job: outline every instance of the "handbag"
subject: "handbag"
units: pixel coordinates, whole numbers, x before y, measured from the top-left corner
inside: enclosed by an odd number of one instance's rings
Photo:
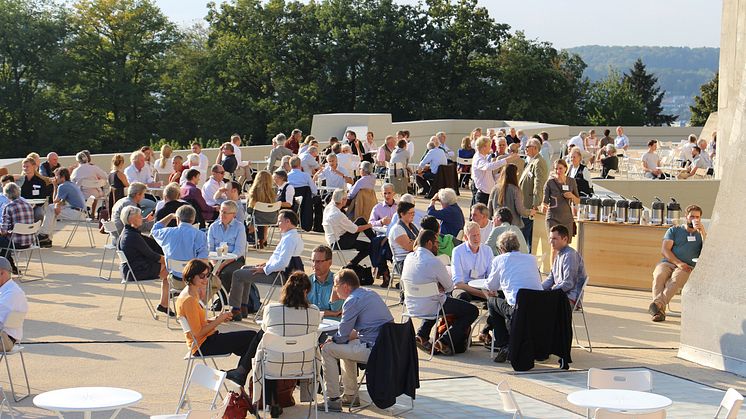
[[[248,396],[242,386],[239,393],[231,391],[229,395],[230,399],[223,415],[223,419],[245,419],[249,413],[255,413],[255,412]]]

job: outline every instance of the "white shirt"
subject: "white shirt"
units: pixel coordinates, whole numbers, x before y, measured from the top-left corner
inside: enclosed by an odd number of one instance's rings
[[[415,150],[413,141],[411,139],[407,141],[407,146],[406,148],[409,153],[411,159],[413,155],[414,157],[414,152]]]
[[[577,167],[573,166],[570,162],[569,167],[569,171],[568,176],[573,178],[575,177],[580,166]],[[582,173],[583,178],[591,184],[591,177],[587,167],[585,167]]]
[[[541,148],[540,153],[546,162],[548,162],[552,161],[553,149],[551,144],[549,141],[545,141],[544,143],[543,141]]]
[[[133,164],[132,164],[125,168],[124,173],[129,183],[136,182],[140,182],[146,184],[146,185],[153,182],[153,177],[149,166],[146,164],[138,171]]]
[[[568,145],[568,150],[570,145],[573,145],[582,151],[586,151],[583,143],[583,139],[578,135],[579,136],[575,136],[568,140],[567,147]]]
[[[279,191],[286,187],[285,200],[281,202],[284,202],[293,205],[294,203],[295,190],[293,186],[286,182],[278,188],[278,201],[279,199]]]
[[[0,289],[0,324],[4,325],[9,314],[12,311],[27,313],[28,311],[28,305],[25,293],[14,280],[8,280]],[[21,340],[23,337],[23,330],[16,328],[8,328],[2,327],[6,333],[17,341]]]
[[[346,187],[346,182],[344,177],[332,170],[331,166],[327,165],[322,171],[320,175],[319,174],[319,179],[326,180],[326,186],[329,187],[345,189]],[[349,177],[349,174],[346,173],[344,169],[338,166],[337,171],[340,172],[345,176]]]
[[[86,163],[80,165],[71,172],[71,181],[82,188],[90,188],[101,187],[99,180],[108,180],[108,175],[99,167],[90,163]]]
[[[396,240],[398,238],[402,236],[407,236],[406,230],[399,224],[399,220],[397,216],[395,224],[392,217],[392,223],[388,226],[390,227],[387,233],[387,238],[392,250],[393,257],[393,261],[396,262],[402,261],[410,252],[401,246]]]
[[[268,275],[274,272],[283,271],[289,266],[292,256],[299,256],[303,255],[304,245],[301,237],[296,228],[283,233],[279,243],[267,262],[264,268],[264,273]]]
[[[207,205],[214,206],[218,205],[222,202],[227,199],[226,193],[221,194],[217,200],[214,197],[215,193],[223,186],[222,182],[218,182],[218,181],[211,177],[205,183],[202,188],[202,195]]]
[[[521,289],[542,290],[541,279],[537,268],[535,255],[525,254],[514,250],[513,252],[502,254],[495,257],[491,263],[490,272],[486,284],[486,288],[491,291],[503,290],[506,300],[511,306],[515,306],[517,293]]]
[[[360,162],[359,157],[355,155],[351,154],[340,153],[336,155],[338,159],[338,166],[344,169],[346,173],[350,174],[350,177],[358,167]]]
[[[480,235],[481,241],[479,241],[483,244],[486,243],[488,238],[492,231],[494,227],[491,221],[488,221],[487,225],[484,227],[480,227]]]
[[[357,232],[358,226],[354,223],[332,202],[331,202],[324,208],[322,223],[327,244],[331,245],[337,242],[342,235],[346,232],[353,233],[353,234]]]
[[[502,159],[490,162],[489,159],[490,154],[482,155],[478,152],[476,152],[473,159],[471,171],[472,171],[472,178],[477,189],[483,193],[489,194],[493,188],[496,182],[492,172],[506,165],[506,160]]]
[[[243,166],[242,161],[242,153],[239,146],[233,144],[234,155],[237,161],[239,167]]]
[[[173,162],[173,158],[168,158],[166,162],[165,167],[161,168],[160,166],[162,159],[160,158],[155,161],[155,162],[153,167],[155,171],[156,172],[162,174],[170,174],[174,172],[172,162]]]
[[[419,168],[423,168],[427,165],[430,165],[430,170],[433,174],[437,174],[438,170],[440,166],[448,164],[446,152],[442,149],[437,147],[429,150],[428,151],[425,156],[419,164]]]
[[[210,166],[208,158],[205,154],[201,152],[199,155],[200,159],[200,162],[199,169],[201,169],[201,172],[205,173],[209,171]]]
[[[454,284],[463,283],[467,283],[472,279],[486,279],[490,271],[490,267],[493,257],[493,252],[488,246],[481,244],[475,254],[470,247],[468,242],[464,242],[454,248],[452,253],[451,266],[452,278]]]
[[[628,136],[622,135],[617,136],[615,139],[615,146],[617,149],[621,149],[626,146],[629,146],[629,141],[627,137]]]
[[[650,170],[655,170],[659,165],[660,159],[657,153],[651,152],[649,151],[642,155],[641,159],[645,167]]]
[[[316,169],[320,168],[320,166],[315,157],[314,157],[309,153],[303,153],[299,156],[301,160],[301,166],[304,172],[310,174],[308,175],[313,175]]]
[[[680,154],[680,158],[683,160],[691,161],[693,159],[692,152],[693,148],[697,145],[694,143],[688,142],[683,146]]]
[[[409,297],[405,291],[405,304],[407,309],[411,314],[418,315],[432,315],[438,313],[438,302],[444,303],[446,299],[445,292],[449,292],[454,289],[453,282],[445,266],[431,251],[423,247],[419,247],[413,252],[408,254],[405,258],[401,277],[403,281],[409,281],[413,284],[426,284],[436,282],[440,284],[445,291],[441,291],[436,297],[423,297],[415,298]]]

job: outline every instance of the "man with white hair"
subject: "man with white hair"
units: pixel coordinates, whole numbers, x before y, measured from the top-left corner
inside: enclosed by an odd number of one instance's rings
[[[343,168],[351,176],[353,176],[355,171],[360,163],[360,158],[352,153],[352,147],[348,144],[342,144],[340,148],[341,153],[337,153],[338,162],[339,166]]]
[[[294,189],[294,197],[303,197],[301,204],[300,211],[301,226],[304,230],[309,231],[313,228],[314,205],[320,205],[320,201],[315,202],[317,198],[317,186],[309,174],[303,171],[301,165],[301,159],[297,156],[293,156],[290,160],[291,170],[288,174],[288,182]]]
[[[145,196],[146,187],[144,184],[137,182],[133,182],[128,188],[127,196],[117,201],[112,208],[112,219],[114,220],[117,231],[121,234],[124,228],[124,224],[121,220],[120,216],[121,212],[125,207],[130,206],[141,207],[141,202],[146,201]],[[141,230],[142,232],[149,231],[153,225],[154,216],[151,212],[145,219]]]
[[[470,217],[472,221],[476,222],[480,229],[481,239],[481,243],[486,243],[487,239],[492,231],[493,225],[490,219],[489,212],[489,208],[485,205],[481,203],[476,203],[471,208]]]
[[[441,131],[440,131],[436,133],[435,137],[437,138],[439,145],[440,148],[443,149],[447,156],[449,160],[454,160],[455,158],[455,153],[448,147],[446,143],[447,137],[445,132]]]
[[[453,249],[451,263],[451,275],[455,288],[453,292],[454,297],[467,302],[478,301],[487,301],[481,289],[475,288],[467,284],[473,279],[486,279],[489,273],[490,265],[493,258],[493,252],[488,246],[484,245],[479,226],[475,221],[469,221],[464,228],[464,242]],[[488,334],[490,326],[486,324],[479,338],[484,342],[489,341]]]
[[[434,187],[438,171],[441,166],[447,165],[448,159],[445,151],[439,147],[437,137],[432,137],[427,146],[428,150],[418,166],[416,180],[419,186],[422,188],[426,198],[430,200],[436,191]]]
[[[50,177],[50,178],[55,176],[54,172],[56,169],[61,167],[59,160],[58,154],[54,152],[50,152],[47,156],[47,161],[40,165],[40,172],[42,176]]]
[[[441,223],[440,229],[442,234],[452,234],[454,237],[458,235],[459,231],[463,229],[465,222],[463,213],[461,209],[458,205],[456,193],[452,188],[443,188],[438,191],[436,196],[433,197],[427,210],[427,214],[433,216],[438,219]],[[440,210],[435,209],[435,202],[439,202],[441,206]]]
[[[18,270],[15,265],[11,253],[6,251],[10,244],[10,240],[11,232],[16,224],[34,224],[34,209],[23,199],[21,199],[21,190],[19,186],[13,182],[9,182],[3,188],[3,192],[5,196],[9,201],[3,209],[2,218],[2,222],[0,225],[0,254],[8,259],[12,267],[12,272],[18,275]],[[26,248],[34,244],[34,239],[32,235],[15,235],[13,238],[14,246],[19,249]]]
[[[338,157],[334,154],[328,154],[326,165],[323,170],[317,171],[314,177],[314,181],[321,179],[326,181],[326,188],[339,188],[344,189],[348,183],[352,183],[352,179],[349,174],[343,168],[338,165]]]
[[[396,205],[394,188],[391,183],[384,183],[381,187],[381,192],[384,200],[375,205],[372,210],[369,219],[369,223],[374,227],[382,227],[387,226],[390,224],[393,217],[396,213]]]
[[[475,143],[476,152],[473,158],[471,170],[471,176],[476,190],[474,196],[472,204],[479,202],[486,205],[489,200],[489,196],[496,183],[493,175],[493,171],[498,169],[513,161],[516,157],[501,159],[491,159],[491,148],[492,140],[486,136],[480,136]]]
[[[139,182],[149,187],[159,187],[162,182],[155,182],[151,172],[150,166],[146,164],[145,155],[142,151],[138,150],[129,155],[131,164],[123,171],[129,183]],[[145,197],[144,202],[140,202],[140,206],[147,213],[155,209],[156,201],[155,197],[151,195]]]
[[[324,209],[322,223],[326,240],[329,245],[334,249],[354,249],[359,252],[350,262],[350,264],[357,264],[369,254],[370,242],[358,240],[359,234],[363,232],[371,241],[375,236],[372,227],[368,222],[361,217],[353,222],[349,220],[342,210],[347,204],[347,193],[342,189],[336,189],[332,194],[332,201]]]
[[[709,170],[713,167],[713,163],[712,160],[707,151],[708,144],[706,140],[705,139],[702,139],[698,140],[697,145],[699,147],[701,151],[700,158],[702,158]]]
[[[530,139],[525,150],[528,157],[528,162],[519,180],[519,186],[523,195],[523,206],[529,209],[537,209],[543,200],[543,189],[548,177],[548,165],[540,153],[541,143],[539,139]],[[531,248],[533,231],[533,218],[522,217],[522,221],[525,227],[521,230],[531,252]]]
[[[292,151],[287,148],[283,145],[287,137],[281,133],[275,136],[272,140],[272,149],[269,154],[268,159],[267,170],[273,173],[276,168],[276,162],[281,160],[285,156],[292,156]]]
[[[376,178],[373,172],[373,165],[369,162],[361,162],[360,167],[361,177],[356,181],[349,193],[348,197],[349,201],[355,199],[361,190],[366,189],[375,190]]]
[[[310,146],[307,150],[299,155],[299,157],[301,160],[301,166],[303,171],[311,176],[314,176],[316,172],[320,169],[320,165],[317,160],[318,156],[318,146]]]

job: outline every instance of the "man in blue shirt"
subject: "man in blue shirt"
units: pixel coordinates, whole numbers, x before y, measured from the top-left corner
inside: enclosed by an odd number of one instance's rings
[[[665,309],[675,295],[686,283],[696,263],[693,259],[698,258],[707,234],[701,220],[702,212],[701,208],[695,205],[690,205],[685,210],[687,225],[671,226],[666,232],[663,239],[662,250],[663,259],[656,267],[653,273],[653,285],[652,289],[653,299],[649,306],[648,311],[654,322],[661,322],[665,320]]]
[[[55,206],[54,210],[58,219],[67,220],[72,220],[76,221],[81,219],[81,210],[86,209],[85,199],[81,190],[78,186],[70,181],[70,171],[66,168],[58,168],[55,172],[58,186],[54,202]]]
[[[182,290],[185,286],[182,272],[173,265],[172,261],[187,262],[195,258],[208,262],[208,252],[206,234],[193,226],[196,216],[196,211],[191,205],[183,205],[177,209],[175,213],[169,214],[155,223],[151,231],[151,237],[156,241],[163,251],[169,273],[169,280],[173,289]],[[221,287],[215,278],[210,279],[210,297]],[[176,227],[167,227],[174,219],[177,223]]]
[[[227,291],[230,291],[232,278],[233,273],[244,265],[245,261],[244,256],[247,244],[246,239],[246,234],[244,225],[235,218],[238,211],[238,205],[233,201],[226,201],[221,204],[218,220],[211,224],[207,233],[208,251],[215,251],[224,242],[227,246],[227,253],[237,254],[237,258],[228,259],[220,262],[216,272]],[[248,308],[244,307],[245,314],[248,315]]]
[[[448,161],[445,151],[439,147],[438,141],[436,137],[432,137],[430,141],[427,145],[428,151],[419,164],[418,171],[416,179],[419,186],[423,188],[426,198],[431,198],[435,191],[433,187],[439,167],[443,165],[447,165]]]
[[[328,399],[327,404],[330,411],[341,412],[343,405],[348,406],[359,403],[355,393],[357,389],[357,363],[366,363],[378,336],[381,326],[394,320],[383,300],[376,292],[360,287],[359,277],[350,269],[342,269],[335,275],[334,286],[340,297],[345,299],[342,311],[342,318],[337,333],[328,339],[322,347],[322,364],[325,372],[324,379],[327,390]],[[340,372],[338,362],[342,367],[342,379],[346,394],[340,395],[339,377]]]
[[[333,281],[334,276],[330,269],[332,264],[332,251],[330,247],[323,245],[319,245],[313,250],[311,259],[313,271],[309,278],[311,282],[311,289],[308,295],[309,302],[317,306],[326,318],[333,318],[338,321],[342,313],[342,305],[344,300],[340,298],[334,290]]]
[[[582,258],[578,252],[569,246],[570,235],[568,229],[563,225],[555,225],[550,230],[549,242],[552,248],[556,253],[551,270],[546,280],[542,282],[542,289],[547,290],[561,289],[566,293],[567,297],[570,301],[572,307],[579,297],[580,291],[587,280],[587,276]]]

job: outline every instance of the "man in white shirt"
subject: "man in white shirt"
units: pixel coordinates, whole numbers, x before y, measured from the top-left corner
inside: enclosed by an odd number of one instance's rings
[[[338,165],[338,157],[334,154],[329,154],[327,157],[327,163],[324,169],[317,172],[314,176],[314,181],[321,179],[326,181],[326,188],[345,189],[348,183],[352,183],[352,179],[345,169]]]
[[[683,166],[687,162],[691,162],[693,159],[692,150],[697,144],[697,136],[694,134],[690,134],[688,138],[688,142],[682,147],[680,154],[680,159],[683,160]]]
[[[303,241],[297,229],[299,222],[297,215],[292,210],[281,210],[278,215],[277,226],[281,233],[280,241],[272,254],[266,262],[252,266],[246,266],[233,272],[229,297],[229,303],[232,307],[234,315],[233,321],[240,321],[241,305],[248,305],[251,286],[254,282],[260,281],[272,283],[277,275],[290,269],[303,271],[303,265],[300,259],[304,248]]]
[[[505,232],[498,239],[498,244],[501,254],[495,257],[491,263],[490,272],[486,285],[487,290],[485,294],[489,297],[488,306],[490,321],[493,327],[493,334],[495,341],[495,347],[499,348],[494,361],[498,363],[505,362],[508,357],[509,331],[506,323],[513,315],[517,294],[520,289],[542,290],[541,280],[534,255],[519,252],[519,242],[516,234],[512,232]]]
[[[479,314],[477,307],[465,301],[450,297],[445,294],[453,290],[454,286],[452,279],[442,262],[436,258],[438,250],[438,236],[435,232],[428,230],[421,230],[415,242],[415,250],[407,255],[405,259],[401,276],[405,291],[405,305],[408,312],[414,315],[433,315],[440,314],[439,303],[443,305],[445,315],[455,315],[455,320],[450,324],[450,341],[447,334],[435,343],[435,349],[446,355],[454,353],[454,346],[462,346],[465,339],[471,338],[464,335],[470,330],[469,326],[475,321]],[[440,292],[438,298],[411,297],[406,291],[408,285],[436,283]],[[435,320],[424,320],[417,332],[416,337],[418,347],[428,352],[433,349],[433,345],[430,341],[430,335],[432,328],[435,324]]]
[[[138,150],[129,155],[131,164],[123,171],[129,183],[138,182],[142,183],[148,186],[154,186],[159,185],[154,180],[149,166],[145,164],[145,155],[142,151]]]
[[[585,140],[588,136],[588,132],[582,131],[577,135],[568,140],[567,146],[568,148],[568,155],[570,146],[575,146],[581,153],[582,160],[586,160],[593,155],[585,149]]]
[[[226,193],[227,189],[223,180],[226,172],[220,164],[214,164],[211,169],[211,176],[204,184],[202,190],[202,194],[205,201],[208,205],[215,207],[219,206],[224,201],[227,199]]]
[[[6,351],[10,351],[13,347],[15,343],[21,340],[23,336],[23,330],[19,328],[11,328],[5,327],[6,320],[11,312],[17,312],[28,313],[28,305],[26,297],[23,291],[12,278],[12,268],[10,262],[4,257],[0,257],[0,328],[3,330],[0,333],[0,341]]]
[[[301,166],[302,170],[310,176],[315,176],[316,171],[320,169],[320,166],[317,160],[318,154],[318,148],[315,146],[310,146],[306,152],[300,154],[299,157],[301,160]]]
[[[209,165],[209,161],[207,156],[202,153],[202,148],[200,144],[196,142],[192,142],[191,147],[192,153],[198,155],[200,159],[199,168],[202,173],[205,173],[208,169]]]
[[[332,194],[332,202],[328,203],[323,212],[323,218],[322,223],[326,241],[334,249],[354,249],[359,252],[349,263],[354,265],[357,264],[369,254],[371,242],[358,240],[359,233],[364,233],[371,241],[375,236],[372,227],[368,222],[361,217],[354,222],[350,221],[341,209],[345,207],[347,202],[347,193],[342,189],[336,189]]]
[[[489,214],[489,208],[485,205],[481,203],[477,203],[472,206],[470,215],[472,221],[476,222],[480,229],[481,243],[486,243],[487,239],[492,231],[493,225],[490,219]]]
[[[339,166],[344,169],[345,172],[349,174],[349,176],[354,176],[354,172],[358,167],[360,163],[360,159],[357,155],[353,155],[351,147],[349,144],[344,144],[340,146],[341,153],[337,154],[338,162]]]
[[[644,176],[650,179],[666,179],[665,174],[657,167],[660,167],[660,158],[656,152],[657,148],[657,140],[651,139],[648,143],[648,151],[642,155],[641,159],[643,168]]]
[[[712,160],[707,151],[708,149],[708,144],[706,140],[705,139],[702,139],[698,140],[697,145],[700,149],[701,150],[700,157],[704,160],[706,164],[708,169],[712,168],[713,166]]]
[[[238,164],[235,172],[234,173],[234,179],[238,179],[241,175],[244,179],[248,179],[251,170],[248,162],[242,160],[242,152],[240,148],[242,141],[240,135],[236,134],[231,136],[231,142],[233,145],[233,152]]]

